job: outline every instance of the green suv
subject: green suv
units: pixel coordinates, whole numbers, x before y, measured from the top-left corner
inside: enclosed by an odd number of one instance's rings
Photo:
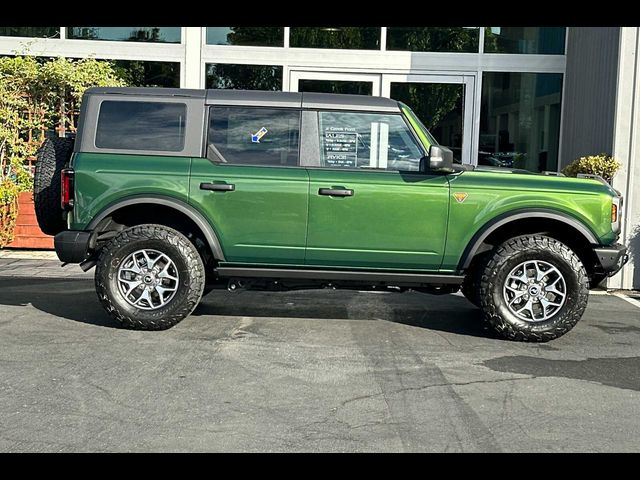
[[[485,320],[507,339],[542,342],[562,336],[578,322],[587,306],[588,289],[619,270],[627,259],[626,248],[618,244],[622,197],[599,177],[583,178],[453,164],[451,150],[439,145],[408,106],[387,98],[333,94],[140,88],[92,88],[85,93],[76,138],[47,140],[38,155],[34,194],[40,227],[54,236],[57,255],[63,263],[79,263],[84,271],[96,266],[95,286],[105,310],[126,327],[165,330],[193,312],[203,295],[216,288],[281,290],[320,288],[347,288],[443,294],[460,291],[484,313]]]

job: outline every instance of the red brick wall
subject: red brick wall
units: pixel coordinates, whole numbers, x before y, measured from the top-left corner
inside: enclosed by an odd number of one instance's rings
[[[53,237],[44,234],[40,229],[38,225],[35,213],[32,192],[25,192],[20,194],[18,203],[19,205],[14,240],[7,248],[37,249],[53,249]]]

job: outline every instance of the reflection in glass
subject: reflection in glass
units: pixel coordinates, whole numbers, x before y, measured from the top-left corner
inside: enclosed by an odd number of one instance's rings
[[[180,43],[181,39],[181,27],[67,27],[67,38],[72,39],[100,40],[121,41],[156,42],[167,43]]]
[[[207,27],[207,44],[212,45],[235,45],[258,46],[271,46],[282,47],[284,44],[284,27]]]
[[[367,95],[372,95],[373,87],[373,83],[366,81],[349,81],[300,79],[298,85],[298,92],[305,92],[328,93],[348,94]]]
[[[311,48],[342,49],[380,49],[380,45],[381,27],[290,27],[290,47]]]
[[[386,46],[387,50],[401,50],[431,52],[479,52],[479,27],[387,27],[387,41]]]
[[[485,39],[484,52],[489,53],[536,54],[564,54],[565,46],[566,27],[485,27]]]
[[[138,102],[116,101],[103,101],[100,106],[95,142],[96,148],[134,150],[167,151],[177,152],[182,150],[184,146],[186,113],[186,105],[182,103]]]
[[[399,114],[379,114],[320,111],[319,116],[319,125],[321,156],[321,166],[327,168],[368,169],[381,169],[391,171],[418,171],[420,159],[423,155],[422,149],[417,145],[407,125]]]
[[[180,88],[180,64],[177,62],[163,62],[149,61],[127,60],[116,60],[112,62],[117,74],[130,86],[141,86],[150,87],[154,86]]]
[[[210,118],[208,142],[214,145],[225,161],[230,164],[284,166],[297,166],[298,162],[299,129],[300,121],[300,110],[292,110],[246,107],[213,107]]]
[[[55,38],[59,38],[60,34],[59,27],[0,27],[0,36],[10,36],[33,37]]]
[[[557,171],[560,124],[562,74],[544,73],[484,72],[483,76],[480,124],[479,164],[525,169],[532,171]]]
[[[461,164],[463,139],[463,133],[464,85],[460,84],[430,83],[393,83],[391,85],[391,98],[402,102],[409,106],[420,119],[435,138],[439,144],[449,147],[454,152],[454,160]]]
[[[255,90],[265,90],[278,91],[282,90],[283,66],[265,65],[223,64],[207,64],[206,69],[206,88],[213,89],[232,89]]]

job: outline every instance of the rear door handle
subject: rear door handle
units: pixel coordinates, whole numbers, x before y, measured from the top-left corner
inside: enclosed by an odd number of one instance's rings
[[[209,183],[200,183],[200,190],[217,191],[226,192],[235,190],[235,184]]]
[[[354,191],[350,189],[344,189],[324,188],[320,188],[318,192],[319,195],[329,196],[344,197],[350,197],[354,195]]]

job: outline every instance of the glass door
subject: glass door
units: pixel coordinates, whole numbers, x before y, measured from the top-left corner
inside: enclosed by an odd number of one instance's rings
[[[477,152],[477,142],[472,141],[475,133],[473,111],[475,87],[475,75],[428,75],[414,74],[406,75],[384,74],[382,84],[382,96],[389,97],[407,104],[418,116],[440,144],[449,147],[453,151],[455,161],[462,163],[471,163],[476,164]]]
[[[290,72],[290,91],[295,92],[307,92],[330,93],[348,94],[371,95],[379,96],[381,91],[381,76],[377,74],[344,73],[330,72],[305,71],[294,70]]]

